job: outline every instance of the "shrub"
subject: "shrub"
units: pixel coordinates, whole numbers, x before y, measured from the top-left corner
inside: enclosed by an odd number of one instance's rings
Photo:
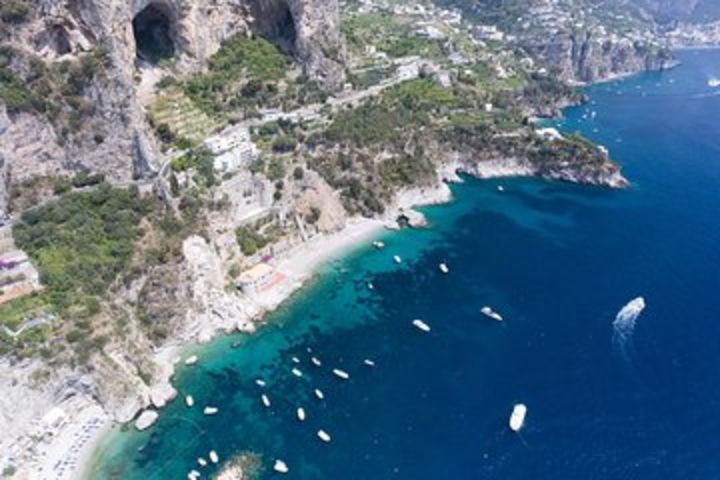
[[[30,12],[30,7],[24,1],[16,0],[4,0],[3,4],[0,7],[0,17],[4,22],[12,24],[19,24],[26,21]]]

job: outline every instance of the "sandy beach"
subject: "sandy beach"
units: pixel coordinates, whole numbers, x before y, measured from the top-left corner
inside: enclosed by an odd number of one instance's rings
[[[229,293],[221,291],[216,284],[211,291],[203,291],[210,299],[207,315],[194,319],[185,332],[154,353],[153,358],[161,373],[161,380],[141,394],[151,402],[147,408],[157,410],[162,417],[162,407],[174,398],[177,392],[171,387],[171,379],[176,365],[185,360],[194,345],[209,341],[219,334],[240,331],[252,332],[264,321],[265,315],[275,309],[312,278],[320,266],[340,257],[349,250],[365,243],[369,244],[388,228],[396,228],[395,220],[400,213],[406,212],[414,206],[442,203],[451,200],[450,188],[442,182],[435,186],[401,192],[382,219],[350,218],[343,229],[335,233],[317,234],[269,261],[279,280],[256,294]],[[14,465],[17,469],[14,478],[40,480],[70,480],[86,478],[97,449],[113,425],[117,424],[117,412],[108,412],[89,395],[79,394],[60,401],[49,399],[36,409],[28,428],[4,439],[5,450],[0,458],[0,467]],[[219,302],[233,314],[232,324],[215,321],[213,306]]]

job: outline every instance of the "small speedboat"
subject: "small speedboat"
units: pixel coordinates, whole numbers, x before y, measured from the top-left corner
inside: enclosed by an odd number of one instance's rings
[[[511,429],[515,432],[519,432],[523,428],[527,412],[527,408],[525,404],[519,403],[514,406],[512,413],[509,420],[509,425]]]
[[[190,366],[196,364],[198,360],[198,358],[196,355],[192,355],[185,360],[185,365]]]
[[[208,406],[206,407],[205,407],[203,411],[204,415],[209,416],[215,415],[217,414],[219,410],[217,407]]]
[[[709,87],[714,88],[720,87],[720,79],[716,78],[710,78],[707,83]]]
[[[262,394],[261,397],[261,401],[265,408],[269,408],[271,405],[270,399],[269,398],[266,394]]]
[[[322,362],[316,357],[313,357],[312,356],[311,361],[316,367],[320,367],[322,366]]]
[[[319,439],[326,443],[332,442],[331,441],[331,437],[328,433],[321,429],[317,433]]]
[[[302,407],[298,407],[300,408],[297,408],[297,417],[299,421],[305,421],[306,417],[306,414],[303,408]]]
[[[291,360],[292,360],[292,362],[296,364],[300,364],[300,360],[297,356],[293,356]]]
[[[186,405],[188,408],[193,407],[194,403],[194,400],[192,396],[191,395],[187,395],[185,398],[185,401]]]
[[[208,463],[207,462],[204,458],[200,457],[197,459],[197,463],[202,467],[203,467],[207,466]]]
[[[497,321],[503,321],[503,317],[498,313],[494,311],[491,307],[487,306],[485,306],[481,309],[481,313],[482,313],[489,318],[490,318]]]
[[[375,367],[375,363],[374,361],[369,359],[365,359],[363,363],[367,366],[370,367]]]
[[[322,391],[319,389],[315,389],[314,392],[315,396],[320,400],[322,400],[324,399],[324,395]]]
[[[287,465],[284,461],[280,460],[275,460],[274,466],[273,467],[274,471],[283,474],[289,473],[289,469]]]
[[[501,185],[500,185],[498,186],[497,187],[497,191],[501,193],[505,192],[505,188]]]
[[[375,241],[371,244],[377,249],[381,249],[385,247],[385,245],[383,242],[379,241]]]
[[[257,378],[255,382],[258,386],[263,387],[265,387],[267,385],[265,381],[263,379]]]
[[[439,266],[440,271],[445,274],[447,274],[449,273],[449,269],[446,263],[441,263]]]
[[[209,453],[209,458],[212,463],[217,464],[219,461],[219,457],[217,453],[213,450],[212,449]]]
[[[297,377],[301,377],[303,376],[302,372],[298,369],[297,368],[293,368],[291,373]]]
[[[346,372],[340,369],[333,369],[333,374],[339,378],[345,380],[349,379],[350,377],[350,375]]]
[[[422,320],[418,319],[412,320],[412,324],[419,329],[424,332],[430,332],[431,329],[429,325]]]
[[[398,264],[402,263],[402,258],[400,256],[396,255],[392,257],[394,258],[393,259],[396,264]]]

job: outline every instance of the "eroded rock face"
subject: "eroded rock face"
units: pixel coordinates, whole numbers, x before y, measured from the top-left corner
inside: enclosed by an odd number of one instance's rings
[[[107,51],[109,57],[102,81],[96,81],[83,89],[82,96],[93,111],[84,121],[82,128],[60,141],[61,132],[46,116],[16,112],[8,113],[0,102],[0,180],[6,175],[13,182],[21,182],[35,175],[69,174],[82,169],[103,173],[111,180],[123,182],[153,176],[161,162],[158,146],[137,96],[138,74],[143,65],[172,57],[176,69],[183,75],[205,69],[208,58],[220,48],[222,41],[239,32],[254,31],[267,36],[294,54],[303,65],[308,76],[330,89],[342,88],[344,50],[339,27],[340,20],[338,0],[215,0],[209,3],[197,0],[133,0],[126,2],[106,0],[40,0],[25,23],[0,31],[0,43],[25,54],[35,56],[50,64],[66,60],[75,61],[100,49]],[[8,197],[0,185],[0,209]]]
[[[591,83],[645,70],[662,70],[675,65],[672,56],[667,50],[652,47],[623,38],[613,38],[597,36],[590,31],[576,34],[561,33],[546,39],[536,39],[526,42],[524,46],[533,54],[549,65],[557,68],[562,79],[570,82]]]

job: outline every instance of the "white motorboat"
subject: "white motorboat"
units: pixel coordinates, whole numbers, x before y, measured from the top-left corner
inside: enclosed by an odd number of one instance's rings
[[[331,437],[328,433],[321,429],[317,433],[318,436],[323,442],[327,443],[331,442]]]
[[[202,467],[204,467],[208,465],[207,460],[201,457],[200,456],[197,460],[197,463]]]
[[[429,325],[422,320],[418,319],[414,319],[416,320],[413,320],[412,324],[419,329],[424,332],[430,332],[431,329]]]
[[[262,379],[259,378],[255,380],[255,382],[256,384],[261,387],[265,387],[266,386],[266,382]]]
[[[194,406],[194,400],[192,396],[191,395],[187,395],[185,398],[185,402],[187,407],[189,408]]]
[[[292,358],[292,362],[296,364],[300,364],[300,360],[297,356],[293,356]]]
[[[512,431],[519,432],[523,428],[525,420],[527,413],[527,408],[525,404],[519,403],[514,406],[512,413],[509,420],[509,425]]]
[[[320,400],[322,400],[324,399],[324,395],[322,391],[319,389],[315,389],[314,392],[315,396]]]
[[[446,263],[441,263],[439,266],[440,271],[445,274],[447,274],[449,273],[449,269]]]
[[[312,356],[311,361],[316,367],[320,367],[322,366],[322,362],[316,357],[313,357]]]
[[[211,450],[209,453],[209,458],[212,463],[217,464],[219,461],[219,457],[215,450]]]
[[[274,466],[273,467],[274,471],[283,474],[289,473],[289,469],[287,465],[284,461],[280,460],[275,460]]]
[[[300,406],[297,410],[297,417],[299,421],[305,421],[306,417],[306,415],[305,410],[301,407]]]
[[[487,306],[485,306],[481,309],[481,313],[482,313],[489,318],[490,318],[497,321],[503,321],[503,317],[498,313],[494,311],[491,307]]]
[[[381,249],[385,247],[385,245],[383,242],[379,241],[375,241],[371,244],[377,249]]]
[[[392,257],[394,258],[393,259],[396,264],[398,264],[402,263],[402,258],[400,256],[396,255]]]
[[[297,377],[301,377],[303,376],[302,372],[298,369],[297,368],[293,368],[291,373]]]
[[[270,399],[269,398],[266,394],[262,394],[261,397],[261,401],[265,408],[269,408],[271,405]]]
[[[185,365],[190,366],[195,364],[198,362],[198,358],[196,355],[192,355],[185,360]]]
[[[498,186],[497,187],[497,191],[501,193],[505,192],[505,188],[501,185],[500,185]]]
[[[374,361],[369,359],[365,359],[363,363],[367,366],[370,367],[375,367],[375,363]]]
[[[337,376],[339,378],[345,380],[349,379],[350,375],[346,372],[340,369],[333,369],[333,374]]]
[[[716,78],[710,78],[707,83],[709,87],[714,88],[720,87],[720,79]]]
[[[209,416],[215,415],[217,414],[219,410],[217,407],[208,406],[206,407],[205,407],[203,411],[204,415]]]

